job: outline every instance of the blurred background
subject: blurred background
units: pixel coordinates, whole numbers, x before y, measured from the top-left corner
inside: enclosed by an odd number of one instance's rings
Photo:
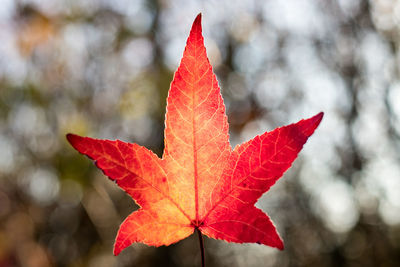
[[[163,149],[163,134],[166,97],[173,74],[179,63],[192,22],[199,12],[203,12],[203,28],[207,50],[221,87],[228,113],[232,146],[278,126],[285,125],[324,111],[324,120],[291,169],[257,204],[271,216],[284,240],[286,248],[282,251],[255,244],[238,245],[205,238],[207,266],[400,266],[400,2],[395,0],[257,0],[250,1],[230,0],[148,0],[65,0],[2,0],[0,7],[0,266],[46,267],[51,266],[200,266],[198,239],[194,236],[168,247],[155,248],[136,243],[117,257],[112,256],[112,246],[120,222],[136,208],[134,202],[98,170],[90,160],[80,155],[67,144],[64,134],[71,132],[98,138],[119,139],[144,145],[161,156]]]

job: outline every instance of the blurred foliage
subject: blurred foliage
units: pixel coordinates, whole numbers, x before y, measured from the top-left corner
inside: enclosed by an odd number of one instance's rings
[[[51,266],[200,266],[198,242],[194,236],[168,247],[155,248],[136,243],[117,257],[112,256],[112,245],[119,223],[136,208],[135,204],[86,159],[71,149],[65,139],[65,134],[69,132],[100,138],[117,139],[138,143],[151,149],[161,156],[163,149],[163,125],[168,88],[180,59],[190,26],[197,13],[202,12],[205,40],[209,56],[220,83],[228,113],[232,146],[263,132],[323,111],[326,115],[321,126],[309,142],[293,167],[257,204],[270,215],[283,237],[286,248],[283,252],[253,244],[237,245],[205,238],[207,266],[400,266],[400,77],[399,72],[400,22],[400,2],[393,0],[350,0],[328,1],[309,0],[265,1],[194,1],[152,1],[107,0],[99,1],[3,0],[0,11],[0,266],[46,267]]]

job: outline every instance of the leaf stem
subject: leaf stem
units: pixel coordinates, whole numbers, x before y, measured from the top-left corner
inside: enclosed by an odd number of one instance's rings
[[[205,257],[204,246],[203,237],[201,232],[197,227],[196,229],[199,239],[201,254],[201,259],[202,265],[200,266],[205,267]]]

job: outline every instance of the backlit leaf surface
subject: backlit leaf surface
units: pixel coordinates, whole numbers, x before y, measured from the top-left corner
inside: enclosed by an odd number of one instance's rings
[[[174,76],[167,101],[167,108],[165,124],[165,149],[162,159],[144,147],[120,141],[102,140],[68,134],[67,139],[75,149],[93,159],[98,167],[132,197],[141,208],[129,215],[121,225],[114,246],[114,254],[118,255],[123,249],[135,242],[140,242],[155,246],[168,245],[189,236],[196,228],[209,237],[238,243],[254,242],[282,249],[283,244],[272,222],[264,212],[254,206],[259,197],[275,183],[291,165],[307,140],[311,136],[323,117],[322,112],[313,117],[260,135],[232,150],[229,141],[229,129],[223,101],[217,81],[206,54],[201,27],[201,15],[198,15],[193,24],[180,65]]]

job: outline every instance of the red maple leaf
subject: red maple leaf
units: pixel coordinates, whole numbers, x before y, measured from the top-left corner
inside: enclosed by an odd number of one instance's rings
[[[165,150],[161,159],[151,151],[139,145],[120,141],[102,140],[68,134],[67,139],[75,149],[93,159],[101,170],[136,201],[140,208],[127,217],[120,227],[114,246],[114,254],[118,255],[122,250],[136,241],[155,246],[169,245],[187,237],[196,229],[209,237],[238,243],[253,242],[283,249],[283,243],[269,217],[254,205],[262,194],[266,192],[283,174],[291,165],[307,140],[311,136],[323,117],[323,112],[313,117],[260,135],[232,149],[229,142],[228,125],[225,108],[218,84],[206,54],[201,27],[201,15],[199,14],[193,24],[180,65],[174,76],[167,101],[167,111],[165,121]]]

